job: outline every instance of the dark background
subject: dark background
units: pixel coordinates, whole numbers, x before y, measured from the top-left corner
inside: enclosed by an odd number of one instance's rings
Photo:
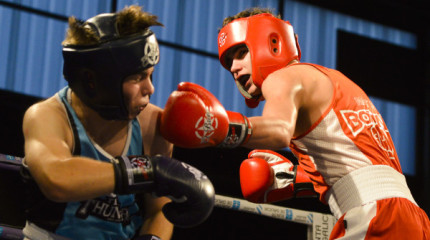
[[[359,1],[325,0],[300,0],[314,5],[412,32],[416,34],[418,42],[418,50],[407,49],[340,31],[337,38],[337,69],[353,79],[367,92],[373,96],[412,105],[417,109],[417,117],[416,176],[407,176],[408,184],[418,204],[429,214],[430,210],[430,193],[425,189],[430,189],[429,138],[430,100],[430,25],[428,1],[371,0]],[[306,225],[288,222],[236,211],[215,208],[211,216],[202,224],[191,229],[175,229],[174,239],[306,239]],[[245,159],[249,150],[242,148],[232,150],[213,148],[194,150],[175,148],[174,156],[195,166],[207,174],[212,181],[218,194],[241,198],[238,173],[240,162]],[[0,90],[0,153],[18,156],[23,156],[22,117],[27,107],[41,99],[11,92]],[[0,223],[16,226],[23,226],[22,210],[19,205],[22,197],[17,189],[20,189],[20,181],[16,174],[0,170]],[[328,208],[315,199],[293,199],[276,205],[329,213]],[[290,157],[290,152],[281,152]],[[278,7],[283,8],[282,0]]]

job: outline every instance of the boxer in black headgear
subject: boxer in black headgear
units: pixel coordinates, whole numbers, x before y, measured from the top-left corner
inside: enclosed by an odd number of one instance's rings
[[[101,14],[82,22],[70,17],[68,34],[63,43],[64,75],[69,85],[50,98],[29,107],[24,117],[23,128],[25,139],[25,159],[22,173],[28,185],[27,223],[23,231],[28,239],[159,239],[171,239],[173,225],[181,227],[191,227],[203,222],[210,214],[214,205],[214,189],[209,179],[200,171],[189,165],[171,158],[173,146],[160,135],[156,121],[162,109],[148,102],[153,93],[152,74],[159,59],[159,50],[156,38],[148,27],[160,24],[155,16],[145,12],[139,6],[130,6],[117,13]]]
[[[104,118],[109,119],[128,119],[130,116],[125,104],[122,88],[122,83],[126,77],[140,72],[156,65],[159,61],[159,50],[157,41],[153,32],[147,28],[143,31],[125,36],[121,35],[120,26],[115,23],[117,19],[117,14],[101,14],[88,20],[83,24],[85,29],[95,33],[95,36],[98,40],[96,44],[83,45],[78,45],[65,41],[63,49],[64,65],[63,71],[65,78],[69,83],[70,87],[86,105],[92,108]],[[161,25],[157,21],[152,24]]]

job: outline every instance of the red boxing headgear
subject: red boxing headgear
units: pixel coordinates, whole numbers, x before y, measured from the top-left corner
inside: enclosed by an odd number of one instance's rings
[[[232,47],[244,44],[246,45],[251,55],[252,71],[252,78],[254,83],[257,87],[261,88],[263,82],[269,74],[285,66],[293,60],[300,60],[301,54],[299,45],[292,26],[288,21],[284,21],[268,13],[264,13],[248,17],[236,19],[225,26],[221,29],[218,35],[218,41],[219,59],[224,68],[230,70],[225,61],[225,55]],[[246,98],[250,98],[243,93],[243,88],[238,84],[240,90]]]

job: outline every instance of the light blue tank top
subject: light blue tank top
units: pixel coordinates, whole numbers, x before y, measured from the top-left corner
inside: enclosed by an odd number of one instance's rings
[[[55,232],[57,234],[74,239],[128,239],[133,237],[140,228],[142,224],[141,210],[136,202],[135,195],[121,195],[111,194],[82,202],[68,202],[64,211],[63,217]],[[102,161],[109,162],[112,157],[97,145],[91,141],[73,109],[69,103],[68,96],[69,88],[65,87],[57,93],[67,111],[68,117],[73,131],[75,143],[73,155],[79,155],[88,157]],[[126,155],[143,155],[143,147],[140,126],[136,118],[130,122],[128,138],[123,154]]]

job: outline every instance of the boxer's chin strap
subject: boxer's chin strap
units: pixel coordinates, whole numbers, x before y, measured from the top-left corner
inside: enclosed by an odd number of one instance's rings
[[[246,105],[250,108],[255,108],[260,104],[258,103],[262,100],[258,100],[260,99],[260,97],[258,98],[253,98],[249,99],[245,98],[245,101]]]
[[[240,92],[245,99],[245,101],[246,105],[250,108],[256,108],[259,104],[260,101],[262,101],[262,94],[256,95],[258,96],[253,96],[246,91],[243,86],[239,81],[235,80],[237,87]]]

